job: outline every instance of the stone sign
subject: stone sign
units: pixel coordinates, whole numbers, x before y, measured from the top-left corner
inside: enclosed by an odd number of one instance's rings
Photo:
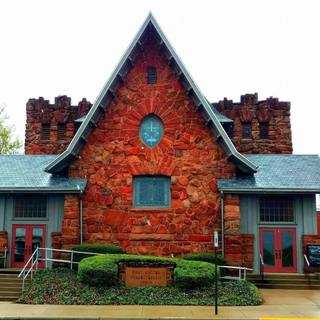
[[[126,262],[119,262],[119,281],[123,284],[128,287],[147,286],[171,286],[173,283],[173,272],[175,267],[175,263],[159,262],[151,262],[130,261]]]
[[[146,286],[167,286],[167,268],[156,268],[140,267],[136,268],[132,267],[125,267],[125,284],[127,287]]]

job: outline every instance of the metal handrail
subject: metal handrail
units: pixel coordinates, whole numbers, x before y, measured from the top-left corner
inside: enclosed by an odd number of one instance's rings
[[[61,249],[45,248],[37,247],[23,268],[18,276],[18,279],[22,277],[23,283],[22,287],[24,288],[25,279],[31,274],[31,280],[33,276],[33,271],[34,267],[38,268],[39,261],[44,261],[45,263],[45,268],[49,267],[48,266],[48,261],[54,262],[69,263],[70,263],[70,268],[72,271],[74,263],[75,264],[79,264],[79,262],[73,260],[74,258],[74,253],[80,254],[95,255],[102,255],[102,253],[98,253],[88,252]],[[49,252],[47,251],[56,252],[70,253],[70,260],[65,259],[49,258],[47,253]],[[45,250],[44,258],[40,257],[39,258],[39,253],[41,250]],[[30,263],[31,263],[31,265],[27,271],[27,269]]]
[[[304,254],[304,258],[306,262],[308,267],[310,267],[310,263],[308,259],[306,254]]]
[[[261,280],[264,281],[264,264],[265,266],[263,258],[261,254],[261,253],[259,254],[260,258],[260,270]]]
[[[222,279],[239,280],[246,280],[246,275],[247,271],[252,271],[253,269],[245,267],[234,266],[224,265],[220,265],[217,267],[221,268],[230,269],[237,269],[239,271],[238,276],[225,276],[221,277]]]

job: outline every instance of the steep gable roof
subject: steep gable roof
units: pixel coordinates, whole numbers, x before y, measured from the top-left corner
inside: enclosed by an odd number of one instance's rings
[[[116,94],[117,90],[132,67],[143,46],[147,39],[149,33],[156,37],[160,44],[164,54],[172,68],[183,85],[196,106],[198,111],[202,114],[211,130],[231,161],[242,171],[251,173],[256,172],[257,167],[243,155],[238,152],[221,125],[209,102],[205,98],[191,77],[160,28],[154,17],[150,13],[129,47],[123,56],[109,79],[101,91],[80,127],[66,150],[50,163],[45,169],[49,173],[58,173],[64,170],[72,160],[78,157],[79,153],[86,142],[93,129],[97,126],[100,118]]]

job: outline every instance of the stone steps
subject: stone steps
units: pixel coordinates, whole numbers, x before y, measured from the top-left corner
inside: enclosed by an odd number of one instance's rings
[[[18,272],[10,272],[8,273],[0,273],[0,301],[14,301],[18,299],[22,291],[22,287],[23,281],[20,279],[18,279]],[[30,280],[26,280],[25,285],[30,282]]]
[[[309,289],[316,290],[320,290],[320,280],[317,274],[311,274],[307,275],[303,274],[264,274],[264,281],[259,274],[248,274],[247,280],[254,283],[257,287],[261,288],[278,289],[285,289],[304,290]]]

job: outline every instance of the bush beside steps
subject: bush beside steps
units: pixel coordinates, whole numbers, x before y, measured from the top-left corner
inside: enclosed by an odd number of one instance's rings
[[[180,259],[175,259],[162,257],[146,256],[123,254],[106,254],[83,259],[80,263],[78,270],[78,277],[81,282],[94,286],[114,286],[118,285],[118,263],[126,261],[135,262],[169,262],[177,264],[174,271],[174,286],[185,288],[195,288],[206,287],[213,283],[216,275],[215,274],[214,265],[206,262],[191,261]]]

